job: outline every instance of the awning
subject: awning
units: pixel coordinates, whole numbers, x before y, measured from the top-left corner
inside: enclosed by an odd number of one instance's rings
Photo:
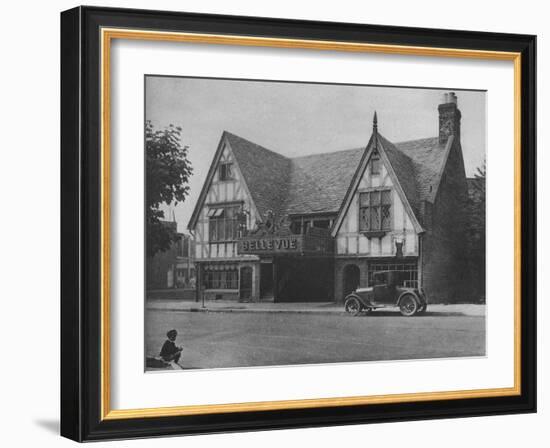
[[[207,217],[219,217],[223,216],[224,210],[224,208],[211,208],[208,212]]]
[[[213,263],[203,264],[203,270],[206,271],[226,271],[237,270],[239,266],[233,263],[223,263],[215,264]]]

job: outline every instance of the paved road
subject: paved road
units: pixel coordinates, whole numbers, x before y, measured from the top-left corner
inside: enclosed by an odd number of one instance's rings
[[[397,312],[378,311],[369,316],[323,315],[284,313],[221,313],[177,312],[148,310],[146,321],[146,351],[148,356],[156,356],[165,338],[165,331],[175,327],[179,332],[177,344],[185,346],[180,363],[189,368],[208,368],[338,362],[452,357],[485,355],[485,321],[484,317],[461,316],[442,314],[428,314],[424,316],[403,317]]]

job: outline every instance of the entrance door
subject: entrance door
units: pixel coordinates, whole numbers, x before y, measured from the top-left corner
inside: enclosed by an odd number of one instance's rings
[[[273,300],[274,296],[273,266],[273,263],[260,263],[260,298],[264,300]]]
[[[240,268],[240,275],[239,294],[240,300],[250,300],[252,293],[252,268],[248,266]]]
[[[344,269],[344,297],[353,291],[359,286],[360,280],[360,271],[359,267],[353,264],[349,264]]]

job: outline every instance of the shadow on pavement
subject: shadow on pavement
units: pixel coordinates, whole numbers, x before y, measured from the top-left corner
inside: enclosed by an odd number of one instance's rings
[[[468,317],[467,314],[459,312],[433,312],[427,311],[423,314],[418,314],[410,317],[418,318],[425,317],[431,317],[438,316],[436,317],[445,316],[457,316]],[[399,317],[403,317],[399,311],[380,311],[376,310],[378,311],[374,311],[367,315],[361,313],[361,316],[371,317],[382,316],[388,317],[389,316]],[[485,316],[468,316],[470,317],[483,317]]]

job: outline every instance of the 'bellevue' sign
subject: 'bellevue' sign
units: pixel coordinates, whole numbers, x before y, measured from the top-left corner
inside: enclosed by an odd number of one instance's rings
[[[268,211],[265,216],[263,221],[257,222],[255,228],[244,237],[238,240],[237,251],[240,254],[268,255],[285,254],[297,254],[301,255],[310,254],[328,254],[333,253],[333,241],[328,230],[314,227],[308,227],[305,234],[291,234],[290,221],[286,215],[281,219],[277,220],[272,211]]]
[[[333,241],[326,230],[312,228],[305,234],[294,234],[278,235],[274,234],[252,235],[247,236],[238,240],[237,250],[239,254],[272,255],[281,254],[297,254],[301,255],[312,254],[329,254],[333,253]]]
[[[251,237],[239,240],[238,245],[238,252],[242,254],[254,254],[270,252],[280,253],[281,252],[300,252],[302,247],[302,235],[290,235],[288,236],[265,236],[257,238]]]

